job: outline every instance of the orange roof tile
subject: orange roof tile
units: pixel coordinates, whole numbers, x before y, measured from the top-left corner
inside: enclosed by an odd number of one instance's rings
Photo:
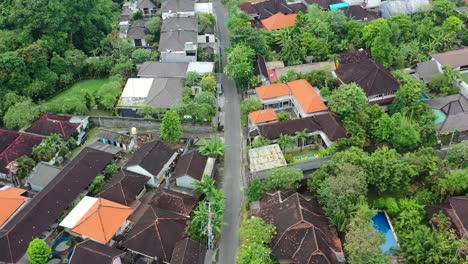
[[[293,94],[300,104],[305,112],[306,113],[312,113],[317,112],[324,111],[328,110],[327,106],[324,103],[319,95],[312,86],[307,80],[302,79],[294,81],[287,83],[291,90]]]
[[[267,31],[271,31],[284,28],[287,27],[291,27],[295,25],[297,15],[295,14],[291,14],[285,15],[281,13],[278,13],[268,18],[261,20],[261,22]]]
[[[109,242],[125,221],[133,212],[131,208],[99,197],[98,200],[80,220],[71,231],[105,244]]]
[[[0,227],[30,198],[20,195],[27,191],[26,190],[14,187],[9,187],[5,188],[0,188]]]
[[[262,99],[268,99],[290,95],[290,90],[286,84],[282,83],[276,83],[278,84],[274,84],[258,87],[255,89],[258,96]]]
[[[270,108],[267,108],[267,109],[255,111],[250,113],[249,115],[253,123],[256,123],[254,124],[269,122],[278,120],[277,116],[274,110]]]

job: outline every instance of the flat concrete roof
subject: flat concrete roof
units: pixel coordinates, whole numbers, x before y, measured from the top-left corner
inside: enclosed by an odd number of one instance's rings
[[[275,144],[267,146],[251,149],[249,150],[250,170],[251,173],[267,170],[278,167],[286,166],[287,164],[283,154],[278,144]]]

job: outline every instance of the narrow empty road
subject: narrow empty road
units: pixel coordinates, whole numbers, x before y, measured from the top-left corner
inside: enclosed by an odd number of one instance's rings
[[[243,195],[241,170],[242,166],[241,130],[240,121],[240,105],[238,92],[234,81],[221,74],[220,78],[224,91],[225,100],[226,98],[224,109],[225,113],[224,136],[227,147],[225,155],[224,168],[224,176],[222,179],[222,186],[226,196],[226,210],[224,220],[226,224],[223,228],[221,238],[219,242],[219,254],[218,263],[227,264],[234,264],[239,243],[239,237],[238,230],[241,220],[241,211]],[[213,2],[218,24],[218,36],[220,43],[221,58],[223,67],[226,63],[226,57],[224,48],[229,46],[229,36],[226,22],[229,17],[228,10],[222,5],[220,0],[214,0]]]

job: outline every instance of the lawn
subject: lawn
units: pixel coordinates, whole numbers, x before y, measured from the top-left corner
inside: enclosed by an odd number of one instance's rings
[[[94,127],[88,131],[88,137],[84,143],[80,146],[73,150],[72,153],[71,159],[75,158],[84,148],[94,142],[98,136],[99,132],[99,128],[98,127]]]
[[[463,81],[468,84],[468,73],[465,73],[461,75]]]

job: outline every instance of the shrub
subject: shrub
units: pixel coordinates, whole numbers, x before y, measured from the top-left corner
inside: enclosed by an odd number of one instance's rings
[[[399,207],[397,202],[395,198],[391,197],[383,197],[379,198],[375,201],[373,206],[379,209],[387,210],[386,211],[387,213],[392,216],[396,216],[397,215],[399,211]]]
[[[50,258],[52,254],[52,250],[49,246],[44,240],[37,238],[36,238],[30,242],[27,251],[28,258],[32,264],[46,264]]]
[[[248,199],[248,203],[252,202],[253,201],[257,201],[261,199],[263,197],[265,190],[264,186],[261,180],[254,178],[248,188],[246,190],[246,194]]]
[[[264,182],[265,189],[269,190],[280,189],[297,189],[299,186],[299,181],[304,178],[303,172],[299,169],[290,167],[278,167],[280,168],[275,168],[267,172],[267,176]]]
[[[285,121],[290,119],[290,117],[288,113],[284,112],[281,112],[277,114],[278,120],[281,121]]]

